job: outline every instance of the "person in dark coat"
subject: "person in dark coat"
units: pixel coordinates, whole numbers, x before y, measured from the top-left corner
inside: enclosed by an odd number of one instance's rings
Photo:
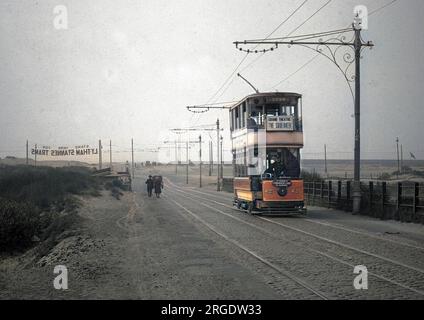
[[[160,198],[161,191],[163,187],[163,184],[161,179],[160,178],[156,178],[154,182],[155,193],[157,198]]]
[[[152,195],[152,191],[154,186],[154,182],[151,175],[149,175],[149,176],[145,183],[146,183],[147,187],[148,196],[151,197]]]

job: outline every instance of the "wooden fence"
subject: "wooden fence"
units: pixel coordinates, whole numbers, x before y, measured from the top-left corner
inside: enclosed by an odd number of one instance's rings
[[[412,182],[396,183],[371,181],[366,183],[361,182],[362,199],[361,204],[361,213],[374,217],[385,219],[393,219],[405,222],[415,222],[424,223],[424,185]],[[307,204],[339,209],[347,211],[352,211],[352,181],[338,181],[328,180],[330,181],[310,182],[305,182],[305,196]]]

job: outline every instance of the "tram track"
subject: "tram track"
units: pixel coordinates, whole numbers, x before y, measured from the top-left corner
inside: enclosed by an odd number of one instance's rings
[[[392,243],[396,245],[403,246],[422,251],[424,251],[424,247],[417,246],[389,239],[382,238],[371,234],[366,232],[357,231],[347,228],[333,225],[329,223],[316,221],[302,217],[301,220],[315,224],[342,230],[349,232],[368,236],[372,238],[386,242]],[[414,269],[419,272],[424,274],[424,269],[412,267],[392,259],[384,257],[383,256],[362,250],[337,241],[336,241],[338,245],[342,245],[353,250],[361,250],[363,254],[373,255],[377,257],[392,263],[399,264],[405,267]],[[221,198],[218,196],[210,193],[206,193],[193,189],[189,189],[190,192],[192,192],[205,195],[210,197],[211,196],[221,200],[232,200],[227,198]],[[224,203],[210,199],[202,198],[233,210],[237,210],[234,207]],[[180,190],[187,191],[184,187],[181,187],[173,183],[168,179],[169,183]],[[319,237],[321,236],[302,230],[296,230],[296,231],[310,233],[308,234],[315,237]],[[329,241],[335,241],[322,236],[320,240]],[[285,225],[280,225],[289,228],[299,229],[291,226]],[[267,219],[260,216],[256,216],[257,219]],[[276,221],[271,221],[274,223]]]
[[[424,251],[424,247],[411,244],[396,240],[388,239],[368,232],[356,230],[342,226],[336,225],[332,223],[325,221],[317,221],[303,217],[302,216],[302,221],[310,222],[314,224],[328,227],[339,230],[342,230],[350,233],[362,235],[384,242],[388,242],[396,245],[401,246],[412,248],[417,250]],[[227,197],[223,195],[222,196],[211,193],[205,193],[190,187],[184,187],[178,186],[172,182],[168,179],[169,183],[183,190],[190,190],[190,192],[194,192],[200,194],[213,197],[220,200],[232,201],[231,197]],[[224,205],[230,208],[235,209],[231,206],[221,203],[219,204]]]
[[[340,245],[335,241],[314,235],[299,229],[281,224],[266,218],[256,217],[259,219],[278,226],[287,228],[293,231],[310,236],[322,241],[328,242],[332,245],[338,245],[346,249],[354,251],[358,253],[367,255],[375,259],[379,259],[394,264],[398,268],[408,268],[413,271],[422,273],[421,269],[410,266],[386,258],[380,259],[379,255],[372,254],[368,255],[368,252],[342,244]],[[345,266],[354,267],[354,265],[341,258],[331,255],[326,252],[312,248],[293,241],[284,236],[283,240],[288,242],[308,251],[319,255]],[[369,274],[381,280],[414,292],[424,297],[424,291],[412,284],[405,284],[405,279],[402,281],[397,281],[385,276],[378,274],[375,272],[369,272]],[[251,223],[237,217],[232,214],[228,213],[206,204],[200,202],[200,204],[214,211],[224,215],[256,229],[266,233],[271,236],[275,236],[276,233]],[[177,192],[179,196],[182,196],[192,201],[199,202],[201,200],[233,209],[233,208],[224,204],[215,201],[190,194],[182,190],[177,187],[175,192]],[[376,265],[382,262],[372,263]],[[356,260],[360,261],[363,259],[358,259]]]
[[[303,280],[284,269],[276,265],[267,259],[263,257],[257,253],[243,245],[236,240],[231,238],[225,234],[221,232],[211,224],[207,222],[198,215],[176,201],[168,197],[165,197],[166,200],[176,205],[214,233],[229,243],[246,253],[271,269],[288,278],[321,299],[326,300],[330,298]]]

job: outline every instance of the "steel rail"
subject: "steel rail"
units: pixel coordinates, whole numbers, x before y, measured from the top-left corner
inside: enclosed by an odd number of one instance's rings
[[[283,236],[282,238],[286,241],[308,251],[310,251],[320,255],[324,256],[329,259],[340,263],[341,264],[351,267],[355,267],[354,265],[347,262],[343,260],[330,255],[322,251],[310,248],[310,247],[303,246],[291,240],[290,240]],[[277,235],[269,231],[256,225],[243,220],[223,211],[210,206],[203,203],[198,203],[219,213],[242,223],[250,226],[274,237]],[[407,290],[412,291],[420,295],[424,296],[424,291],[418,290],[409,286],[403,284],[396,281],[383,276],[377,274],[373,272],[367,272],[371,275],[379,279],[390,283],[403,288]],[[198,200],[192,197],[185,196],[178,194],[178,195],[186,198],[190,200]],[[209,200],[198,196],[194,197],[205,200]],[[178,192],[182,193],[189,194],[181,190]]]

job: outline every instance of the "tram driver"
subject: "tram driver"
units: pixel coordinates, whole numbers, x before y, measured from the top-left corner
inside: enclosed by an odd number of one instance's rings
[[[271,158],[270,164],[268,169],[265,171],[265,175],[269,175],[273,178],[277,178],[283,176],[284,176],[286,168],[285,168],[284,164],[281,159],[282,158],[277,155],[273,155]]]

